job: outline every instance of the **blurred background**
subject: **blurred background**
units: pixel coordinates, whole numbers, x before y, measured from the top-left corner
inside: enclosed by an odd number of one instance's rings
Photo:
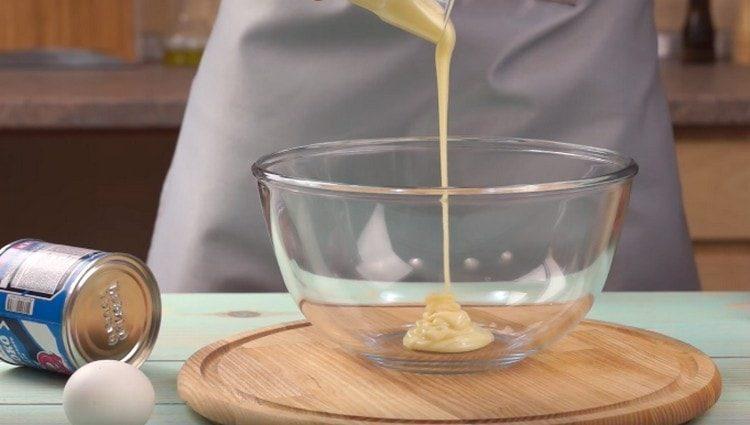
[[[171,160],[191,81],[218,8],[218,0],[0,0],[0,206],[0,241],[7,242],[23,237],[36,237],[66,244],[132,253],[145,259],[155,218],[161,185]],[[750,290],[750,70],[750,0],[654,0],[663,78],[672,116],[687,216],[703,290]]]

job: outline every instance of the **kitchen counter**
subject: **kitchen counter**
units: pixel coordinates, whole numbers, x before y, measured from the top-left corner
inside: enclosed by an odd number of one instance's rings
[[[662,79],[669,103],[672,119],[675,126],[737,126],[750,125],[750,67],[727,63],[718,63],[710,65],[684,65],[678,62],[665,62],[661,64]]]
[[[750,360],[750,329],[747,325],[747,317],[750,310],[750,293],[603,293],[598,297],[588,318],[610,321],[656,331],[691,344],[713,358],[720,370],[723,381],[722,396],[710,411],[690,423],[694,425],[736,425],[746,423],[750,410],[750,376],[747,371]],[[154,352],[142,368],[155,387],[157,405],[149,424],[209,424],[183,404],[176,391],[176,375],[186,359],[203,346],[234,334],[303,318],[289,294],[168,294],[163,296],[163,311],[162,328]],[[15,424],[57,424],[66,423],[62,406],[62,391],[65,381],[63,377],[0,363],[0,378],[4,388],[13,389],[0,394],[0,423]]]
[[[36,129],[177,128],[181,121],[194,70],[190,68],[165,68],[157,64],[105,70],[28,70],[0,69],[0,129]],[[663,62],[662,74],[675,126],[727,126],[750,125],[750,68],[728,63],[686,66],[676,62]]]
[[[178,128],[181,122],[190,86],[195,70],[191,68],[169,68],[155,65],[109,69],[87,70],[32,70],[0,69],[0,129],[114,129]]]

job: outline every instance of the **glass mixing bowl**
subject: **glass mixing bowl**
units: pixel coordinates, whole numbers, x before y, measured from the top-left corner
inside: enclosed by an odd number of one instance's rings
[[[611,151],[555,142],[528,140],[459,138],[449,141],[450,188],[440,188],[438,144],[434,138],[364,140],[322,143],[283,151],[260,159],[253,167],[276,256],[287,288],[308,321],[342,347],[384,366],[412,371],[443,373],[473,371],[510,365],[536,352],[565,335],[585,316],[606,281],[637,166],[634,161]],[[422,316],[426,296],[444,290],[440,196],[449,194],[452,292],[474,322],[492,331],[495,341],[478,350],[457,354],[446,354],[408,350],[401,344],[405,332]]]

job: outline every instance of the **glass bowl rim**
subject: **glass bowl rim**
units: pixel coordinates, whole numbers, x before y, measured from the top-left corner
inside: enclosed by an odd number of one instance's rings
[[[632,179],[638,172],[639,167],[633,159],[612,150],[569,143],[527,138],[481,137],[461,137],[449,137],[449,143],[462,141],[491,143],[517,147],[519,151],[536,152],[545,152],[558,155],[580,157],[601,162],[606,162],[617,166],[615,171],[592,177],[533,184],[519,184],[483,187],[398,187],[370,186],[322,181],[313,179],[294,177],[271,171],[269,167],[288,160],[302,156],[319,155],[347,148],[366,146],[374,147],[385,144],[423,142],[437,143],[437,137],[414,137],[359,139],[323,142],[285,149],[261,157],[251,166],[253,175],[261,182],[271,183],[292,188],[318,190],[343,194],[398,195],[428,196],[445,195],[455,196],[466,195],[501,195],[530,194],[552,192],[571,192],[605,186]]]

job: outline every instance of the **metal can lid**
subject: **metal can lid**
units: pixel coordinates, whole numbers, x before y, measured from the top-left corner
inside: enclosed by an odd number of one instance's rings
[[[161,316],[161,306],[159,290],[154,277],[146,265],[136,258],[126,254],[105,254],[94,261],[85,269],[71,286],[63,317],[63,324],[67,349],[76,368],[96,360],[110,359],[124,361],[138,366],[146,360],[153,348],[158,334]]]

